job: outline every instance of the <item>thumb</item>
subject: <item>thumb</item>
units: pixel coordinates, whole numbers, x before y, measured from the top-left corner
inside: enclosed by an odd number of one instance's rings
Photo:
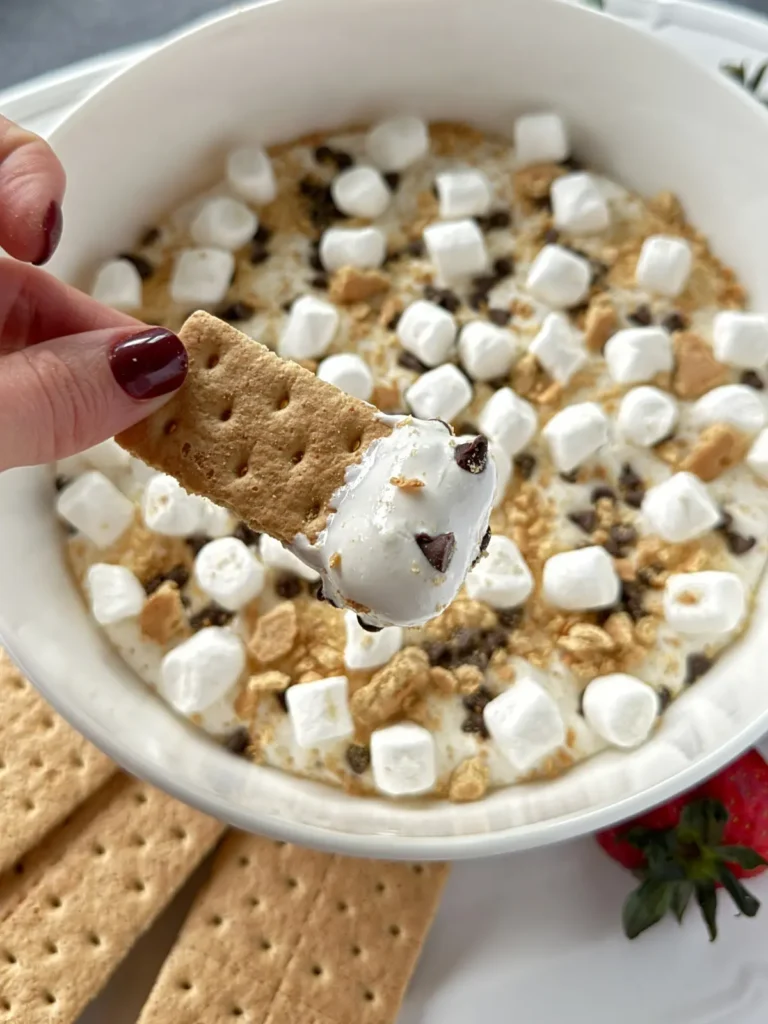
[[[136,423],[162,405],[184,382],[188,365],[187,353],[180,339],[165,328],[151,327],[137,331],[136,325],[89,332],[47,341],[0,357],[0,470],[52,461],[81,451]]]

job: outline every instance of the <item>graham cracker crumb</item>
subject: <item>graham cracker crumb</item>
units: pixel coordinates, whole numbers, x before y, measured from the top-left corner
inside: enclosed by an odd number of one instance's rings
[[[155,577],[163,574],[180,565],[191,568],[192,560],[190,549],[181,538],[160,535],[146,528],[138,512],[135,520],[116,542],[100,553],[99,560],[111,564],[119,564],[131,570],[145,584]]]
[[[458,682],[456,677],[450,670],[437,666],[429,669],[430,684],[432,688],[443,694],[448,695],[455,693],[458,687]]]
[[[383,302],[379,312],[378,321],[381,326],[388,327],[395,317],[402,312],[404,305],[403,301],[399,296],[389,295]]]
[[[265,696],[285,691],[291,683],[291,678],[284,673],[273,670],[252,675],[235,701],[235,709],[240,718],[246,720],[252,720],[257,710],[260,701]]]
[[[473,692],[484,683],[484,674],[480,668],[474,665],[465,664],[459,666],[453,671],[458,685],[459,692],[465,695]]]
[[[423,480],[416,478],[407,478],[401,475],[390,479],[390,484],[406,491],[415,490],[423,488],[425,484]]]
[[[516,196],[520,199],[525,209],[536,208],[540,202],[548,197],[553,181],[567,173],[563,167],[554,163],[543,163],[527,167],[516,172],[514,176],[514,188]]]
[[[601,294],[592,299],[586,312],[584,328],[585,334],[585,346],[590,352],[600,353],[609,339],[618,329],[619,322],[617,313],[612,301],[608,296]]]
[[[489,779],[489,773],[488,768],[483,759],[478,756],[463,761],[456,767],[451,775],[448,793],[448,798],[453,802],[469,802],[481,799],[487,791]]]
[[[379,384],[375,386],[370,400],[383,412],[397,412],[401,410],[402,406],[402,398],[399,384],[395,381]]]
[[[148,638],[164,645],[175,639],[181,639],[190,636],[192,632],[189,625],[178,586],[171,582],[165,582],[147,598],[139,617],[139,622],[142,633]]]
[[[742,462],[750,446],[750,439],[732,425],[725,423],[715,423],[705,429],[700,435],[692,450],[681,464],[681,469],[694,473],[704,482],[710,482],[734,466]]]
[[[342,305],[362,303],[373,297],[389,290],[391,282],[388,276],[379,270],[365,270],[349,266],[345,266],[336,272],[331,279],[329,290],[329,296],[333,302]]]
[[[693,331],[676,332],[673,341],[676,363],[672,384],[672,389],[677,396],[686,400],[699,398],[709,390],[726,382],[728,374],[727,368],[718,362],[706,341]]]
[[[366,727],[375,727],[387,721],[403,709],[408,700],[425,692],[430,684],[429,662],[427,656],[420,648],[408,647],[397,653],[390,663],[375,673],[369,682],[355,692],[351,699],[351,711],[356,722]]]
[[[330,568],[337,568],[341,565],[342,559],[342,555],[338,552],[334,552],[331,556],[329,560],[329,564]]]
[[[700,601],[700,596],[690,591],[683,591],[677,596],[677,603],[687,606],[696,606]]]
[[[594,624],[578,622],[574,624],[566,635],[558,638],[557,645],[580,658],[585,657],[592,658],[597,650],[601,652],[616,650],[616,642],[607,631]]]
[[[277,661],[289,654],[295,642],[298,630],[296,609],[292,601],[285,601],[257,620],[254,631],[248,642],[248,650],[259,663],[266,664]]]

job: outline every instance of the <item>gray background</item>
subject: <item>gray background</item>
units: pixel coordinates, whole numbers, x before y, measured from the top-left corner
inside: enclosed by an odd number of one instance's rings
[[[208,12],[230,6],[230,0],[0,0],[0,88],[6,87],[49,70],[120,47],[151,39]],[[742,5],[768,13],[768,0],[742,0]]]

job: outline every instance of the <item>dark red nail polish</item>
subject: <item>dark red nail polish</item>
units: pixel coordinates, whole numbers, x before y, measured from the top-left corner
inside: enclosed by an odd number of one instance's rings
[[[53,201],[49,206],[43,219],[42,226],[43,241],[40,258],[34,261],[34,266],[39,266],[47,262],[53,255],[59,243],[63,228],[63,217],[61,208],[58,202]]]
[[[164,328],[152,327],[139,333],[119,340],[113,344],[109,354],[109,364],[116,381],[131,398],[138,400],[147,400],[168,394],[178,389],[184,381],[188,368],[188,356],[183,344],[177,336]]]

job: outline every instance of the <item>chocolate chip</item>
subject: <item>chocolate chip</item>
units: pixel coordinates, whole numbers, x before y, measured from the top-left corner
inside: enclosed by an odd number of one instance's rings
[[[628,314],[628,320],[632,323],[638,326],[650,326],[653,322],[653,316],[650,307],[646,304],[640,304],[635,310]]]
[[[493,271],[497,280],[511,275],[514,271],[514,260],[510,257],[499,257],[493,261]]]
[[[473,474],[479,474],[485,470],[488,459],[488,440],[484,435],[480,434],[471,441],[456,446],[454,450],[454,458],[459,468]]]
[[[482,639],[483,648],[489,656],[499,649],[505,649],[507,645],[507,633],[503,628],[496,627],[487,630],[483,630],[481,635]]]
[[[543,241],[547,244],[557,244],[560,238],[560,232],[552,227],[546,230],[543,237]]]
[[[595,511],[591,509],[568,513],[567,518],[586,534],[592,534],[597,527],[598,523],[597,515]]]
[[[584,164],[574,156],[570,156],[561,162],[561,166],[569,171],[576,172],[584,169]]]
[[[731,529],[734,521],[733,516],[730,512],[725,509],[721,509],[720,514],[720,519],[715,529],[723,531]]]
[[[740,377],[740,383],[756,390],[764,390],[765,386],[764,382],[760,375],[755,370],[745,370]]]
[[[422,239],[413,239],[405,246],[405,252],[409,255],[415,257],[420,257],[424,255],[425,250],[425,246]]]
[[[269,258],[270,253],[267,247],[262,242],[252,242],[249,257],[249,262],[253,265],[259,265],[265,262]]]
[[[185,566],[180,564],[163,573],[157,575],[148,581],[145,585],[145,591],[148,596],[155,592],[164,582],[170,582],[175,584],[180,589],[189,581],[189,571]]]
[[[344,151],[325,145],[320,145],[315,149],[314,154],[315,160],[321,164],[334,166],[340,171],[346,170],[353,166],[354,162],[352,156]]]
[[[477,311],[481,311],[487,305],[488,299],[487,293],[483,291],[472,291],[467,298],[467,303],[472,310]]]
[[[250,742],[250,736],[248,730],[244,727],[240,727],[230,734],[227,738],[224,743],[225,748],[235,755],[242,755],[246,752]]]
[[[513,460],[515,467],[520,474],[521,478],[526,481],[531,478],[535,470],[537,462],[536,457],[532,454],[523,452],[515,456]]]
[[[276,594],[285,600],[289,600],[299,596],[302,592],[304,588],[300,578],[291,573],[287,572],[281,574],[276,580],[274,585]]]
[[[465,664],[474,666],[484,672],[488,667],[490,656],[485,649],[479,647],[470,653],[456,660],[461,664]]]
[[[667,686],[660,686],[657,690],[657,694],[660,714],[664,712],[672,702],[672,692]]]
[[[506,326],[509,322],[511,318],[511,314],[508,310],[499,308],[490,308],[487,314],[489,320],[496,325],[502,327]]]
[[[493,698],[493,694],[484,685],[480,685],[472,692],[462,697],[462,704],[468,711],[478,713],[482,711],[485,707]]]
[[[140,245],[145,246],[151,246],[159,240],[160,236],[160,230],[156,227],[153,226],[146,229],[140,239]]]
[[[407,351],[402,351],[398,357],[398,364],[402,367],[420,374],[426,372],[429,368],[423,363],[412,353]]]
[[[321,290],[327,290],[329,286],[329,279],[326,273],[318,273],[311,278],[309,283],[311,287]]]
[[[453,650],[456,656],[460,658],[466,657],[478,649],[481,639],[481,634],[478,629],[469,627],[464,627],[457,630],[454,635],[452,643]]]
[[[482,713],[470,712],[462,723],[461,728],[464,733],[475,733],[479,735],[484,739],[489,739],[489,734]]]
[[[573,484],[577,482],[579,471],[578,467],[573,470],[567,473],[559,473],[560,479],[567,483]]]
[[[611,538],[619,544],[623,546],[631,546],[635,544],[638,536],[637,531],[631,524],[617,524],[612,526],[609,531]]]
[[[622,493],[623,501],[632,507],[637,508],[641,507],[645,492],[645,486],[643,480],[634,470],[629,463],[624,463],[621,470],[618,481],[619,487]]]
[[[255,312],[254,307],[245,302],[238,301],[217,310],[216,314],[219,318],[228,322],[236,322],[245,320],[251,317]]]
[[[621,606],[630,616],[634,621],[638,621],[648,614],[644,606],[644,594],[642,586],[633,581],[622,581],[621,588]]]
[[[324,272],[324,266],[322,262],[318,250],[312,250],[308,258],[308,263],[310,268],[319,272]]]
[[[299,184],[299,191],[308,201],[308,211],[310,219],[315,227],[321,230],[325,229],[338,219],[342,219],[344,215],[336,206],[332,196],[330,186],[311,178],[304,178]]]
[[[287,689],[282,691],[278,691],[274,693],[275,698],[279,706],[284,713],[288,713],[288,707],[286,693],[287,695]]]
[[[190,627],[195,631],[212,626],[225,626],[231,621],[234,616],[234,612],[228,610],[213,602],[192,615],[189,619]]]
[[[71,482],[71,478],[64,475],[57,475],[54,481],[55,491],[60,492]]]
[[[688,656],[686,660],[686,669],[684,679],[684,685],[688,686],[692,684],[704,675],[712,666],[713,660],[703,653],[693,653]]]
[[[430,284],[425,286],[424,291],[424,297],[440,306],[450,313],[455,313],[460,309],[461,301],[457,294],[450,289],[444,288],[438,288]]]
[[[668,332],[672,333],[685,330],[688,325],[688,320],[680,311],[673,311],[665,316],[660,323]]]
[[[516,608],[500,609],[497,610],[497,619],[500,625],[510,632],[520,627],[524,614],[523,607],[514,607]]]
[[[512,220],[511,213],[507,210],[500,210],[493,211],[489,214],[476,219],[482,231],[489,231],[503,229],[510,227]]]
[[[351,770],[356,774],[361,774],[365,772],[369,766],[370,762],[370,752],[369,747],[357,744],[350,744],[347,749],[345,754],[346,760]]]
[[[487,294],[497,283],[498,278],[494,275],[484,274],[476,276],[472,280],[472,284],[475,292],[479,294]]]
[[[325,144],[322,144],[315,148],[313,155],[316,162],[320,164],[324,164],[333,163],[333,151],[331,147]]]
[[[456,543],[454,534],[449,532],[433,536],[423,532],[415,535],[416,542],[428,562],[436,571],[443,573],[447,571],[455,551]]]
[[[431,641],[424,644],[423,647],[431,666],[448,667],[453,661],[452,651],[450,645],[443,641]]]
[[[367,622],[358,614],[357,620],[360,627],[365,631],[371,633],[376,633],[381,631],[383,627],[372,624]]]
[[[608,499],[615,502],[616,498],[616,494],[612,488],[606,485],[599,485],[592,489],[590,497],[591,502],[595,504],[602,499]]]
[[[637,579],[643,584],[650,587],[655,587],[658,581],[660,574],[664,572],[664,567],[657,563],[652,563],[637,570]]]
[[[210,542],[211,538],[205,534],[200,533],[196,533],[185,538],[185,542],[190,549],[194,557],[196,557],[205,545]]]
[[[728,548],[731,553],[738,556],[746,554],[756,545],[757,541],[754,536],[745,536],[735,531],[727,530],[723,533]]]
[[[261,244],[266,245],[271,239],[273,235],[273,231],[264,224],[260,224],[253,236],[252,241],[261,243]]]
[[[155,268],[153,264],[144,257],[134,253],[124,252],[117,257],[130,263],[134,266],[142,280],[146,280],[154,274]]]
[[[386,172],[383,176],[390,190],[394,192],[398,189],[401,179],[401,175],[396,172]]]
[[[642,488],[638,489],[629,489],[624,493],[623,497],[626,504],[633,508],[638,509],[642,506],[645,494],[645,490]]]

